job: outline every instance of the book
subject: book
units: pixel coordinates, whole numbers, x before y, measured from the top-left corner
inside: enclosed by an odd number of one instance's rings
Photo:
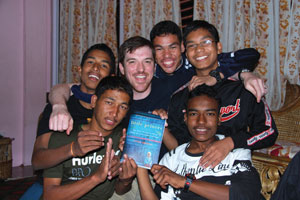
[[[151,168],[153,164],[157,164],[158,162],[159,155],[165,127],[165,120],[161,119],[160,116],[142,112],[134,112],[130,117],[129,123],[126,136],[123,152],[123,154],[127,154],[129,158],[133,158],[138,166],[149,169]]]

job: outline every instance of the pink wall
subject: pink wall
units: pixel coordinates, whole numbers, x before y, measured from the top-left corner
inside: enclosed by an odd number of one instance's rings
[[[8,137],[15,138],[12,145],[13,157],[13,166],[23,165],[31,165],[31,156],[36,133],[37,119],[45,104],[45,100],[46,92],[49,91],[50,84],[51,60],[51,1],[29,0],[10,0],[8,1],[0,1],[0,42],[1,46],[0,51],[0,64],[1,68],[0,79],[0,112],[0,132]]]

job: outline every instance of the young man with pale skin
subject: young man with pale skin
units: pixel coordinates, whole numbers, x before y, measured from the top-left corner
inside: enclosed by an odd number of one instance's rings
[[[217,128],[220,122],[220,118],[219,99],[216,98],[216,93],[211,87],[204,85],[200,85],[190,92],[187,101],[186,112],[184,115],[184,120],[192,139],[187,143],[181,145],[163,156],[159,164],[153,165],[151,169],[154,180],[164,189],[157,197],[152,188],[148,175],[148,170],[142,168],[138,168],[137,176],[142,199],[147,200],[153,200],[157,199],[172,200],[180,199],[184,200],[195,199],[223,199],[237,200],[242,199],[261,199],[260,191],[261,185],[258,173],[252,165],[251,160],[251,150],[239,148],[232,151],[215,167],[210,169],[199,166],[199,161],[208,147],[219,141],[225,136],[218,134]]]
[[[127,80],[121,77],[107,77],[101,80],[94,94],[91,99],[91,106],[93,109],[93,115],[90,123],[76,127],[69,135],[58,132],[52,133],[49,142],[49,148],[51,149],[71,143],[71,150],[72,158],[65,161],[53,167],[44,170],[44,190],[43,199],[77,199],[81,198],[88,199],[108,199],[112,196],[114,191],[119,194],[123,194],[130,190],[132,181],[135,176],[137,167],[136,163],[125,155],[122,163],[116,158],[115,153],[119,148],[119,141],[122,135],[122,128],[118,126],[126,115],[132,100],[133,93],[130,85]],[[86,154],[77,154],[74,147],[77,140],[77,134],[82,131],[91,131],[101,133],[100,138],[102,142],[99,147]],[[98,140],[90,137],[88,143],[98,145]],[[118,177],[114,177],[113,167],[116,166],[119,173]]]

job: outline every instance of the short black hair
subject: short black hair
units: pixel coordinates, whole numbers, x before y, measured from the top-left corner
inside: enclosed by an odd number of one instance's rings
[[[110,58],[110,75],[114,73],[115,69],[115,57],[113,52],[110,47],[103,43],[99,43],[92,46],[87,50],[85,52],[83,55],[81,62],[81,68],[83,67],[84,63],[88,57],[89,53],[94,50],[99,50],[104,52],[107,53]]]
[[[215,27],[215,26],[211,24],[206,21],[202,20],[195,20],[191,22],[184,28],[183,35],[184,46],[186,47],[186,39],[189,33],[190,33],[199,29],[203,29],[208,31],[212,36],[215,42],[218,43],[220,40],[218,31]]]
[[[175,22],[167,20],[157,23],[154,27],[153,27],[150,33],[150,39],[152,43],[156,36],[161,36],[171,34],[176,35],[180,43],[182,42],[182,33],[180,28]]]
[[[119,63],[122,63],[124,66],[124,60],[127,52],[131,53],[137,49],[145,46],[150,48],[152,52],[153,58],[154,60],[155,58],[155,53],[153,45],[150,41],[145,38],[144,38],[140,36],[135,36],[128,39],[120,46],[119,51]]]
[[[193,98],[199,96],[206,96],[208,97],[216,100],[218,104],[218,108],[220,107],[221,103],[221,99],[217,97],[217,92],[213,89],[214,88],[205,84],[203,84],[198,86],[191,91],[189,93],[188,98],[186,102],[186,109],[188,105],[188,101]],[[218,113],[219,115],[219,110],[221,109],[218,109]]]
[[[99,83],[95,91],[95,94],[99,100],[101,96],[105,91],[110,90],[116,90],[124,92],[128,94],[130,98],[129,105],[132,103],[133,96],[133,92],[132,88],[130,84],[125,78],[117,76],[110,76],[103,78]]]

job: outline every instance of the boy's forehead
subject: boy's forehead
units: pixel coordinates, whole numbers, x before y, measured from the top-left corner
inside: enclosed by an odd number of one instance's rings
[[[90,51],[87,56],[87,58],[91,58],[100,59],[103,61],[108,63],[109,65],[111,61],[111,59],[108,53],[104,51],[97,49],[93,49],[95,50]]]
[[[175,39],[177,43],[178,41],[179,43],[179,39],[177,35],[176,34],[168,33],[163,33],[163,34],[155,36],[154,41],[153,39],[154,43],[160,43],[158,42],[162,40],[157,41],[159,40],[155,40],[158,39],[160,36],[160,38],[167,39]]]
[[[218,104],[217,100],[213,98],[206,95],[199,95],[201,96],[197,96],[190,98],[192,99],[189,99],[187,107],[189,108],[187,109],[189,109],[199,106],[204,107],[210,109],[214,108],[218,109]]]
[[[202,28],[199,28],[194,30],[190,32],[189,32],[186,38],[188,39],[186,40],[191,40],[200,38],[201,39],[210,38],[214,39],[213,35],[206,29]]]
[[[105,90],[101,96],[102,97],[98,100],[102,99],[102,100],[106,98],[118,100],[122,101],[129,102],[130,98],[128,94],[124,91],[117,89],[108,89],[106,90]]]

